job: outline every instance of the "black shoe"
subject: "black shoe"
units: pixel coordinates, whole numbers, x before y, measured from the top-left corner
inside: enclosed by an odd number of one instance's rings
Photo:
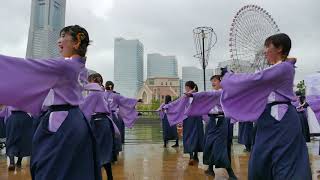
[[[213,170],[208,169],[203,172],[208,176],[215,176],[215,174]]]
[[[197,162],[199,162],[199,158],[198,157],[194,157],[193,160]]]
[[[165,144],[162,146],[165,148],[167,148],[167,145]]]
[[[237,180],[238,179],[234,173],[232,169],[233,168],[228,168],[226,169],[227,171],[229,176],[229,180]]]
[[[193,166],[195,163],[193,159],[190,159],[188,165]]]
[[[22,168],[22,164],[21,163],[17,163],[16,166],[17,168],[21,169]]]
[[[11,164],[10,164],[8,168],[9,171],[14,171],[15,169],[15,165]]]
[[[175,145],[171,146],[173,148],[179,147],[179,144],[173,144]]]

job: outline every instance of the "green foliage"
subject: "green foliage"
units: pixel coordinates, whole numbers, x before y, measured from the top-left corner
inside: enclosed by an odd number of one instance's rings
[[[297,88],[299,92],[303,95],[305,95],[305,91],[306,87],[303,79],[302,81],[301,81],[297,84]]]
[[[160,106],[160,100],[152,99],[152,100],[151,104],[140,104],[137,106],[137,110],[143,111],[146,110],[157,110]]]

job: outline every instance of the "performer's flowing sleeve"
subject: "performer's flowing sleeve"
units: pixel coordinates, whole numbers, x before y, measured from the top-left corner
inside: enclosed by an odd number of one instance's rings
[[[119,115],[123,120],[124,123],[127,128],[132,128],[138,118],[138,113],[135,107],[138,101],[137,99],[129,98],[117,94],[114,98],[115,103],[119,105]]]
[[[163,108],[165,105],[164,103],[160,105],[160,107],[156,110],[159,114],[161,120],[164,118],[165,114]]]
[[[163,108],[166,109],[166,113],[170,126],[172,126],[179,123],[182,123],[187,117],[185,113],[185,111],[187,107],[189,104],[189,98],[185,96],[183,96],[178,99],[170,103],[165,105]]]
[[[235,121],[243,122],[246,121],[256,121],[263,112],[267,103],[268,97],[271,92],[277,89],[282,86],[285,82],[290,81],[291,76],[294,76],[294,65],[290,62],[285,62],[278,64],[257,73],[250,74],[248,73],[226,73],[222,80],[221,84],[223,89],[221,100],[221,104],[224,112],[226,116],[231,118]]]
[[[4,122],[6,122],[7,118],[11,115],[11,112],[8,106],[7,106],[3,107],[3,108],[0,112],[0,117],[3,117],[4,118]]]
[[[307,87],[306,101],[313,112],[314,112],[319,124],[320,124],[320,74],[318,74],[307,78],[305,82]]]
[[[38,115],[40,113],[43,102],[50,90],[54,86],[61,76],[63,76],[66,69],[65,69],[63,60],[38,60],[26,59],[11,57],[0,55],[0,104],[9,105],[20,109],[26,112],[30,112],[34,115]]]
[[[221,91],[207,91],[203,92],[193,93],[193,100],[191,104],[188,107],[186,111],[186,115],[189,116],[198,116],[207,115],[210,111],[213,108],[217,105],[220,104]]]

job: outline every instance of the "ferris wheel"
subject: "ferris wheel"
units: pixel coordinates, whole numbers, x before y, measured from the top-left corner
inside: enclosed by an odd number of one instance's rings
[[[264,48],[264,43],[265,39],[271,35],[275,34],[280,32],[279,28],[274,20],[268,12],[262,8],[256,5],[248,5],[241,8],[234,17],[231,25],[230,32],[229,47],[230,45],[231,58],[233,61],[232,67],[233,71],[238,72],[252,72],[264,69],[269,66],[268,65],[263,52]]]

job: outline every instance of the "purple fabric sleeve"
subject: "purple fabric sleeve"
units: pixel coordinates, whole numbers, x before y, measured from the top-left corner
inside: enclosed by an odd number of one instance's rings
[[[193,93],[193,100],[191,104],[189,106],[186,111],[186,115],[189,116],[198,116],[207,115],[210,111],[212,109],[217,105],[221,105],[220,104],[221,91],[205,91],[207,92],[203,92]]]
[[[183,96],[178,99],[170,103],[165,105],[163,108],[166,109],[166,113],[170,126],[172,126],[176,124],[181,123],[187,118],[187,115],[185,115],[185,111],[189,104],[189,98],[185,96]]]
[[[268,101],[268,96],[272,91],[276,91],[287,97],[291,97],[292,90],[293,84],[294,72],[294,65],[289,62],[283,62],[273,66],[257,73],[250,74],[248,73],[226,73],[221,83],[223,90],[221,98],[221,104],[224,112],[226,116],[231,118],[235,121],[243,122],[246,121],[256,121],[264,110]],[[289,95],[284,94],[288,92]]]

